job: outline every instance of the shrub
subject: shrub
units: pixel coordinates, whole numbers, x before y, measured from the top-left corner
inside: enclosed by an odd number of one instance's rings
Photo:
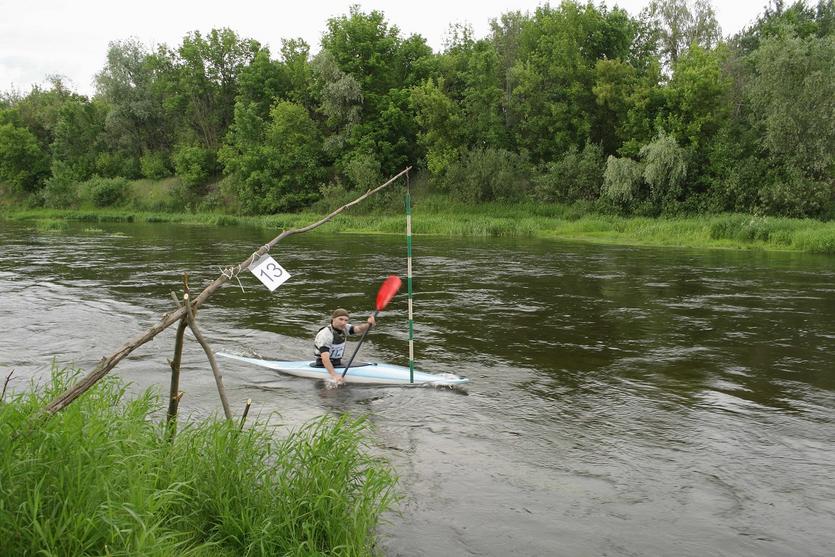
[[[95,166],[96,170],[96,174],[106,177],[122,177],[131,179],[140,178],[140,167],[138,159],[125,153],[117,152],[104,152],[97,155]]]
[[[539,200],[547,202],[554,202],[593,201],[600,196],[605,166],[605,160],[601,147],[595,144],[587,143],[581,152],[572,146],[559,160],[546,164],[545,173],[535,178],[535,197]]]
[[[444,179],[446,188],[455,199],[469,203],[491,201],[517,201],[523,199],[530,189],[530,170],[528,164],[519,155],[505,150],[488,148],[471,150],[455,163],[450,166]]]
[[[208,182],[209,178],[217,172],[217,160],[216,153],[212,150],[196,146],[181,146],[176,150],[173,158],[176,174],[180,179],[184,186],[195,193],[203,193],[199,187],[204,185]]]
[[[364,190],[375,187],[381,183],[381,174],[380,163],[374,155],[362,152],[352,153],[343,164],[343,171],[350,183],[360,190]]]
[[[140,157],[139,163],[142,176],[151,179],[159,179],[172,175],[167,158],[163,153],[155,152],[151,152]]]
[[[43,198],[44,206],[51,208],[70,208],[76,206],[78,202],[78,185],[73,181],[64,177],[54,176],[46,180],[45,186],[41,193]]]
[[[759,190],[758,197],[757,211],[763,214],[801,218],[805,217],[824,218],[829,215],[833,208],[835,197],[835,182],[816,181],[801,175],[799,171],[793,170],[788,172],[782,177],[774,179]]]
[[[81,189],[85,191],[93,205],[97,207],[108,207],[120,203],[126,199],[129,186],[129,180],[120,177],[110,178],[95,177],[82,184]]]

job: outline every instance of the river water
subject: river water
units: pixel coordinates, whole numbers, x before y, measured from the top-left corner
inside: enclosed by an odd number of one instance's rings
[[[618,247],[545,241],[418,238],[415,242],[415,328],[418,369],[461,374],[472,379],[466,389],[351,387],[328,389],[323,382],[278,376],[270,371],[220,359],[230,400],[237,413],[251,397],[253,411],[292,427],[327,412],[367,415],[373,424],[372,447],[395,465],[403,500],[381,528],[381,546],[387,556],[589,556],[825,556],[835,549],[835,259],[801,254]],[[180,291],[181,272],[190,272],[192,289],[201,289],[225,266],[239,262],[273,235],[250,228],[130,224],[75,224],[60,234],[38,232],[32,224],[0,222],[0,373],[15,370],[10,387],[18,390],[48,375],[52,362],[89,369],[173,308],[170,291]],[[373,309],[375,290],[387,274],[405,274],[405,241],[401,237],[332,235],[326,232],[290,237],[271,252],[293,277],[272,295],[249,274],[221,289],[200,312],[201,328],[216,350],[285,359],[310,357],[313,336],[333,306],[345,306],[362,319]],[[137,390],[152,386],[167,394],[173,327],[135,352],[114,370]],[[392,301],[362,348],[362,358],[407,365],[406,299],[401,294]],[[188,342],[184,357],[182,411],[197,417],[221,413],[212,376],[197,342]]]

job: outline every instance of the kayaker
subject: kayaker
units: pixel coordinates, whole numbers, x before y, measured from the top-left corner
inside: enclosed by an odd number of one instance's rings
[[[316,366],[325,367],[333,381],[339,384],[344,382],[341,373],[337,373],[336,368],[342,364],[341,360],[345,351],[347,336],[361,334],[376,323],[373,315],[369,316],[366,323],[355,325],[349,324],[349,312],[342,308],[337,308],[331,313],[330,324],[320,329],[317,334],[314,341]]]

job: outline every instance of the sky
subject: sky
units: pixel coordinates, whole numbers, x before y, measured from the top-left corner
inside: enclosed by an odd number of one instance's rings
[[[0,0],[0,94],[15,91],[25,94],[36,84],[44,84],[49,75],[61,75],[72,90],[87,95],[94,94],[94,75],[104,67],[109,42],[135,38],[150,48],[161,43],[176,48],[187,33],[198,30],[204,33],[214,28],[229,27],[243,38],[251,38],[269,46],[274,57],[281,45],[281,39],[302,37],[316,53],[328,19],[346,14],[352,4],[359,4],[363,11],[379,10],[385,14],[387,22],[398,27],[403,35],[421,34],[436,52],[443,50],[444,42],[451,24],[464,23],[471,25],[477,38],[485,37],[489,28],[489,20],[509,11],[533,12],[544,0],[477,0],[470,2],[457,2],[450,0],[420,0],[411,2],[391,0],[306,0],[289,2],[277,0],[144,0],[140,2],[122,2],[115,0]],[[713,4],[724,36],[732,35],[754,21],[769,0],[735,0],[731,2],[714,0]],[[605,0],[608,7],[618,6],[636,16],[650,0]]]

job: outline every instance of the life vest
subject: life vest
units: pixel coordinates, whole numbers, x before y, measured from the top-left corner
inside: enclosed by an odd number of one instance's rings
[[[345,350],[347,336],[353,333],[353,325],[347,325],[347,331],[340,331],[332,327],[332,325],[328,325],[318,330],[314,343],[314,353],[317,365],[322,365],[321,358],[321,353],[325,351],[329,353],[330,359],[334,366],[339,365]],[[321,350],[326,347],[327,350]]]

